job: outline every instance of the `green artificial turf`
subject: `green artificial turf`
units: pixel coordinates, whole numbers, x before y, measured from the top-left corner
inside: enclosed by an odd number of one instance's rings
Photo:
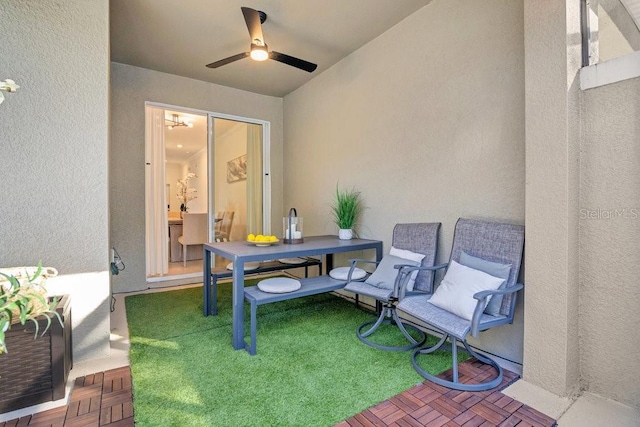
[[[258,328],[257,355],[251,357],[246,351],[234,351],[231,344],[231,284],[222,284],[218,286],[219,316],[203,317],[202,287],[167,292],[130,296],[125,299],[131,343],[130,355],[133,384],[135,423],[140,426],[330,426],[358,413],[419,383],[422,379],[411,366],[410,352],[387,352],[368,347],[357,339],[355,332],[357,325],[373,318],[373,314],[358,309],[351,303],[330,294],[325,294],[265,305],[258,307]],[[451,367],[450,352],[421,357],[421,364],[433,372],[441,372]],[[249,306],[245,303],[245,334],[248,341]],[[397,330],[389,330],[384,342],[391,343]]]

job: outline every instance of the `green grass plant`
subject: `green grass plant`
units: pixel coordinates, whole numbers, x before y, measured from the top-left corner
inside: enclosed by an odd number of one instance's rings
[[[331,209],[336,225],[341,229],[353,229],[356,224],[363,207],[360,198],[360,192],[352,188],[340,190],[338,186],[336,186],[336,190],[335,199],[331,207]]]
[[[325,294],[265,305],[258,308],[258,355],[250,356],[246,351],[234,351],[231,344],[231,284],[220,284],[219,289],[219,315],[207,317],[202,316],[202,287],[159,293],[130,296],[125,299],[131,342],[130,354],[133,385],[135,422],[140,426],[330,426],[410,388],[423,380],[411,367],[410,352],[387,352],[367,347],[356,338],[356,326],[373,317],[372,313],[359,310],[351,303],[333,295]],[[432,372],[440,372],[450,368],[450,354],[444,353],[430,356],[428,368]],[[245,304],[245,334],[248,341],[248,322],[249,306]],[[256,281],[247,281],[248,286]]]

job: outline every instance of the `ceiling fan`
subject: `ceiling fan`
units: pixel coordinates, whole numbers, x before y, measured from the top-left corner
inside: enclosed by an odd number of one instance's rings
[[[209,68],[216,68],[247,57],[248,56],[257,61],[263,61],[267,59],[271,59],[300,69],[311,73],[317,68],[317,64],[274,51],[269,51],[264,39],[262,31],[261,24],[265,22],[267,17],[266,13],[246,7],[241,7],[242,12],[251,38],[251,47],[249,52],[245,52],[228,57],[206,65]]]

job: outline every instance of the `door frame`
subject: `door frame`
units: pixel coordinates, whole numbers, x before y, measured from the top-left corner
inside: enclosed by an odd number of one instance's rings
[[[271,184],[270,161],[270,122],[262,120],[240,116],[221,113],[170,104],[146,101],[145,107],[157,108],[207,116],[207,165],[208,181],[214,176],[215,166],[212,160],[214,139],[214,119],[222,119],[260,125],[262,126],[263,177],[263,228],[266,233],[271,233]],[[215,191],[214,186],[208,182],[207,188],[208,196],[208,226],[209,242],[214,234],[214,215]],[[202,272],[195,273],[172,275],[164,275],[150,278],[146,277],[146,283],[160,282],[202,277]],[[148,249],[145,235],[145,251]],[[166,206],[167,201],[165,199],[162,207]],[[145,136],[145,147],[147,142]]]

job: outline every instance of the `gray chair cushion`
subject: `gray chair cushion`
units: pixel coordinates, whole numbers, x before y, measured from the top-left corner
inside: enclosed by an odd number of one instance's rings
[[[449,334],[459,339],[464,340],[471,328],[471,322],[456,315],[427,302],[431,297],[431,295],[406,296],[398,305],[399,309],[419,319],[428,319],[428,323],[441,331]],[[504,316],[493,316],[483,313],[480,319],[481,331],[482,325],[496,320],[496,317],[504,318]]]
[[[460,264],[474,269],[479,270],[491,275],[506,280],[498,289],[504,289],[505,287],[511,271],[511,264],[506,264],[496,263],[472,256],[463,251],[460,253]],[[500,309],[502,304],[503,296],[501,295],[493,295],[490,299],[484,311],[489,314],[496,316],[500,314]]]
[[[415,266],[421,265],[417,262],[401,258],[391,255],[385,255],[374,272],[365,281],[365,283],[378,288],[389,289],[393,290],[396,277],[400,271],[393,266],[401,264]],[[417,272],[415,272],[416,276]]]
[[[363,282],[352,281],[348,283],[343,289],[348,291],[367,296],[371,297],[384,302],[388,302],[393,292],[392,290],[388,289],[380,288],[372,286]]]
[[[524,243],[524,226],[490,221],[460,218],[456,224],[453,245],[451,252],[450,259],[460,262],[460,257],[462,252],[493,262],[512,265],[511,271],[506,284],[506,288],[513,286],[517,280],[520,269]],[[513,312],[515,293],[504,296],[500,311],[500,315],[513,316]]]
[[[408,224],[396,224],[393,230],[392,245],[395,248],[407,250],[425,255],[421,262],[421,266],[432,266],[435,264],[439,233],[440,223],[410,223]],[[434,271],[424,270],[418,273],[415,279],[414,290],[429,293],[433,293],[433,287]]]

